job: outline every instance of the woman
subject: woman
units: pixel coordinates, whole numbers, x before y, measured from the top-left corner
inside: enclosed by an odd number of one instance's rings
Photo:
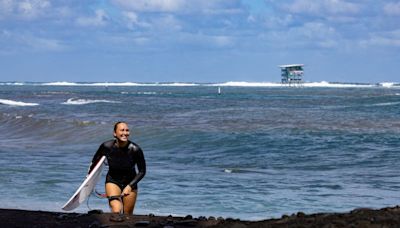
[[[135,206],[137,195],[137,183],[145,176],[146,170],[146,166],[143,152],[139,146],[128,139],[130,134],[128,125],[124,122],[117,122],[114,126],[114,135],[115,139],[104,142],[100,146],[93,158],[92,163],[89,169],[89,174],[103,155],[106,156],[109,167],[109,170],[107,174],[105,184],[106,194],[109,199],[109,204],[113,213],[119,213],[122,211],[126,214],[132,214]],[[137,165],[138,172],[134,169]],[[122,201],[119,196],[123,196]]]

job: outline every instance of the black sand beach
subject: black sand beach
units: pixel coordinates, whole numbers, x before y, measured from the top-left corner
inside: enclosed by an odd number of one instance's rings
[[[99,211],[90,211],[88,214],[35,211],[8,209],[0,209],[0,226],[3,227],[170,227],[233,227],[237,228],[244,227],[302,227],[306,228],[311,227],[322,227],[326,228],[343,227],[372,228],[385,227],[400,227],[400,206],[396,206],[374,210],[374,209],[363,208],[357,209],[347,213],[321,213],[308,215],[301,212],[290,215],[284,215],[279,219],[270,219],[259,221],[248,221],[226,218],[227,219],[209,217],[209,218],[202,217],[194,218],[189,215],[185,217],[161,216],[151,215],[136,215],[125,217],[123,222],[110,221],[112,214]]]

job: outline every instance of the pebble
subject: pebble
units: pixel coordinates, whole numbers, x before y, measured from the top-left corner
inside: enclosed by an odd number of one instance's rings
[[[57,216],[57,219],[60,220],[64,220],[68,218],[68,215],[64,214],[61,214]]]

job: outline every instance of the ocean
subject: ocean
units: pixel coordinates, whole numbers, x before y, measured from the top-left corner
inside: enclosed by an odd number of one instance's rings
[[[0,170],[1,208],[59,211],[83,180],[92,157],[101,143],[112,138],[113,123],[117,121],[127,121],[131,130],[131,140],[142,146],[147,164],[147,174],[139,184],[139,194],[134,214],[139,214],[208,216],[254,220],[279,217],[301,211],[306,213],[329,212],[346,212],[359,207],[378,208],[400,204],[400,85],[395,83],[366,84],[310,83],[295,87],[282,86],[278,83],[258,83],[232,82],[215,84],[207,83],[31,83],[2,82],[0,86]],[[106,200],[92,196],[87,203],[81,205],[75,212],[86,212],[93,209],[109,210]],[[96,188],[104,193],[104,171],[103,176]]]

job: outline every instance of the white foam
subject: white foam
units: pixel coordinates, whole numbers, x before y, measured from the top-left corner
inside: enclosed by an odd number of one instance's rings
[[[231,169],[224,169],[224,172],[227,173],[232,173],[234,171]]]
[[[121,102],[106,100],[98,100],[82,99],[77,99],[71,98],[61,104],[72,105],[82,105],[96,103],[119,103]]]
[[[389,106],[396,105],[400,104],[400,102],[387,102],[383,103],[379,103],[370,105],[368,106]]]
[[[8,105],[13,106],[36,106],[40,104],[37,103],[29,103],[18,101],[11,100],[5,99],[0,99],[0,104]]]
[[[176,82],[174,83],[166,83],[164,84],[160,83],[162,84],[158,84],[156,85],[169,86],[196,86],[200,84],[192,83],[182,83]]]
[[[351,83],[329,82],[325,81],[315,82],[305,82],[299,85],[293,84],[289,85],[278,82],[257,82],[235,81],[231,81],[219,83],[197,83],[175,82],[160,82],[146,83],[124,82],[75,82],[59,81],[57,82],[38,83],[20,82],[0,82],[0,85],[24,85],[47,86],[85,86],[104,87],[121,86],[119,87],[142,86],[170,86],[174,87],[181,86],[221,86],[244,87],[286,87],[290,86],[297,87],[323,87],[344,88],[359,87],[363,88],[368,87],[383,87],[387,88],[400,87],[400,84],[395,82],[391,82],[369,83]]]
[[[101,87],[116,86],[136,86],[140,84],[136,83],[129,82],[119,83],[110,83],[106,82],[92,83],[82,83],[68,82],[62,81],[64,82],[55,82],[43,83],[39,85],[48,86],[97,86]]]
[[[64,82],[56,82],[42,83],[38,85],[49,86],[88,86],[107,87],[118,86],[122,87],[135,86],[196,86],[200,84],[192,83],[182,83],[178,82],[168,83],[144,83],[124,82],[107,82],[87,83],[86,83]]]
[[[137,86],[141,84],[131,82],[115,83],[111,83],[105,82],[107,83],[91,83],[83,84],[81,85],[96,86],[101,86],[105,87],[110,86]]]
[[[141,92],[127,92],[124,91],[120,93],[123,94],[130,94],[145,95],[156,95],[157,93],[158,92],[153,92],[149,91],[145,92],[147,91]]]
[[[25,85],[25,83],[17,82],[1,82],[0,85],[13,85],[20,86]]]
[[[136,94],[150,95],[155,95],[158,93],[154,92],[139,92]]]
[[[364,88],[369,87],[373,87],[376,85],[370,84],[361,84],[343,83],[334,83],[323,81],[319,82],[307,82],[302,84],[303,86],[308,87],[323,87],[340,88],[351,88],[355,87]]]
[[[40,85],[49,86],[78,86],[81,84],[68,82],[62,81],[64,82],[57,82],[43,83]]]
[[[365,84],[337,83],[333,83],[325,81],[317,82],[307,82],[299,84],[285,84],[274,82],[246,82],[242,81],[234,82],[236,81],[232,81],[228,82],[215,84],[209,84],[212,86],[224,86],[245,87],[292,87],[290,86],[297,87],[326,87],[339,88],[360,87],[373,87],[376,85],[370,84]]]
[[[215,84],[211,84],[211,86],[225,86],[242,87],[279,87],[284,86],[280,83],[266,82],[248,82],[242,81],[234,82],[236,81],[232,81],[228,82]]]
[[[388,88],[392,87],[397,83],[393,82],[382,82],[378,84],[383,87],[388,87]]]

